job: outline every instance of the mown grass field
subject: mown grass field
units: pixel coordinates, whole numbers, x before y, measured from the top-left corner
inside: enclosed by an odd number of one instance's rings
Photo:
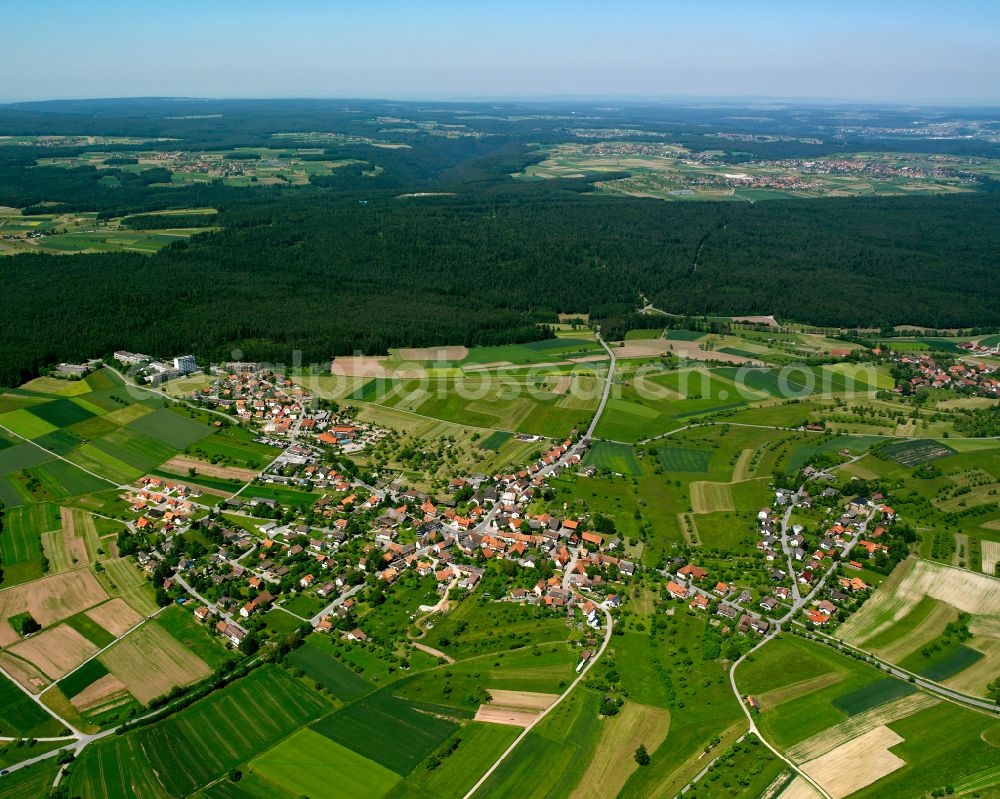
[[[22,438],[29,439],[38,438],[55,430],[56,426],[45,421],[36,415],[31,413],[30,409],[21,408],[0,414],[0,424]]]
[[[171,637],[214,670],[230,656],[217,637],[210,634],[207,625],[197,621],[189,607],[180,607],[175,605],[167,608],[156,617],[156,624],[169,633]]]
[[[500,431],[496,431],[480,441],[480,448],[496,451],[508,440],[512,437],[511,433]]]
[[[406,702],[394,697],[391,686],[353,704],[311,725],[314,731],[402,776],[409,774],[418,764],[457,729],[456,724],[422,712]]]
[[[85,799],[128,799],[138,796],[160,799],[189,795],[225,774],[232,768],[272,746],[295,730],[324,713],[330,707],[325,701],[276,667],[265,665],[243,678],[161,722],[103,740],[88,747],[75,764],[70,781],[70,789]]]
[[[470,373],[455,377],[441,377],[426,381],[415,379],[373,379],[351,395],[352,399],[483,430],[515,431],[553,437],[565,437],[572,429],[585,427],[597,406],[601,391],[600,378],[589,369],[580,374],[528,376],[511,373]]]
[[[211,428],[177,411],[166,408],[161,408],[128,423],[127,429],[143,434],[177,449],[183,449],[208,436],[213,432]]]
[[[695,473],[708,472],[713,453],[709,451],[666,446],[655,447],[655,453],[664,471]]]
[[[103,571],[94,575],[104,587],[109,595],[120,597],[140,614],[147,615],[155,611],[157,606],[154,600],[154,588],[144,573],[131,559],[125,558],[102,560]]]
[[[641,744],[649,751],[656,751],[668,735],[670,726],[670,714],[667,709],[644,705],[627,700],[618,714],[603,718],[597,750],[598,754],[591,759],[572,795],[573,799],[602,799],[607,796],[616,796],[631,775],[639,768],[634,759],[634,753]]]
[[[275,747],[252,760],[249,765],[256,775],[298,796],[320,796],[332,799],[354,799],[361,796],[380,799],[401,779],[400,775],[307,728],[298,731]]]
[[[726,666],[717,660],[718,652],[711,652],[706,645],[704,621],[700,618],[677,613],[666,620],[666,627],[653,636],[643,632],[630,632],[612,638],[610,653],[628,696],[627,700],[669,711],[669,727],[663,742],[654,749],[649,747],[651,765],[634,770],[618,795],[624,797],[673,796],[704,767],[703,749],[708,742],[718,737],[724,749],[747,729],[740,708],[729,686]]]
[[[663,435],[678,429],[698,417],[722,410],[744,407],[746,403],[738,397],[733,384],[713,378],[707,370],[690,370],[685,372],[657,374],[645,378],[646,390],[635,384],[624,385],[616,384],[595,433],[597,437],[624,442],[635,442]]]
[[[562,643],[503,652],[490,659],[474,658],[451,664],[446,668],[432,670],[400,682],[392,691],[398,696],[459,711],[456,715],[471,716],[483,701],[479,689],[524,691],[557,695],[572,678],[579,659],[579,649]]]

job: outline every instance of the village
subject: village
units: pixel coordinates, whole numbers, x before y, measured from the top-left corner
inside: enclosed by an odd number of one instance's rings
[[[833,628],[864,601],[871,589],[860,574],[865,564],[888,555],[895,514],[881,494],[844,500],[831,484],[834,474],[807,465],[799,489],[776,487],[773,504],[758,511],[757,561],[768,576],[769,590],[760,590],[752,581],[718,580],[692,556],[678,555],[656,573],[625,556],[622,538],[596,531],[594,518],[534,511],[535,500],[548,490],[548,478],[568,469],[593,476],[581,466],[587,443],[578,437],[555,442],[535,461],[514,472],[454,477],[440,497],[409,488],[398,477],[378,486],[367,484],[341,466],[341,458],[373,444],[385,431],[316,406],[301,388],[283,376],[238,365],[190,395],[190,401],[229,413],[260,432],[258,439],[284,449],[237,497],[207,502],[196,488],[146,475],[129,489],[133,542],[121,541],[173,602],[193,606],[192,612],[234,647],[243,647],[248,635],[258,647],[263,615],[279,612],[322,633],[361,643],[369,640],[358,603],[369,591],[385,591],[406,576],[431,584],[440,601],[426,606],[432,612],[471,592],[501,565],[512,585],[493,599],[543,607],[599,632],[635,578],[654,579],[670,614],[676,602],[716,619],[722,635],[763,636],[789,618],[809,629]],[[308,508],[254,495],[254,484],[305,488],[323,494]]]
[[[968,394],[994,398],[1000,396],[1000,379],[995,377],[996,371],[993,366],[972,361],[959,360],[949,365],[939,365],[935,358],[925,353],[913,354],[894,353],[890,360],[901,368],[901,379],[893,391],[898,394],[912,394],[921,389],[952,389]],[[972,342],[963,342],[956,347],[971,354],[986,356],[996,354],[997,347],[985,347]]]

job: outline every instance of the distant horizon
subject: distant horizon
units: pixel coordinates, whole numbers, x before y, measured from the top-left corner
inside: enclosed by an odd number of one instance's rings
[[[257,95],[221,94],[217,95],[147,94],[97,96],[60,96],[0,98],[0,107],[34,104],[72,102],[157,101],[225,102],[230,101],[344,101],[416,103],[425,102],[470,103],[584,103],[607,102],[665,104],[709,104],[742,106],[775,105],[795,106],[824,105],[893,108],[943,108],[1000,109],[1000,96],[994,99],[952,98],[929,97],[923,98],[892,98],[821,96],[716,95],[682,94],[659,95],[561,94],[438,95],[429,92],[409,95],[329,94],[291,94]]]
[[[598,0],[511,0],[493,5],[444,0],[415,4],[394,0],[357,4],[290,0],[279,9],[263,0],[173,0],[167,8],[140,6],[120,0],[97,0],[84,10],[66,0],[50,0],[41,16],[29,3],[5,9],[6,44],[0,55],[0,69],[8,76],[3,103],[108,97],[344,98],[481,99],[556,97],[830,98],[853,103],[934,104],[1000,104],[1000,4],[992,0],[962,0],[947,9],[930,0],[844,0],[835,9],[793,0],[772,0],[758,7],[734,0],[715,0],[707,7],[647,0],[626,0],[611,7]]]

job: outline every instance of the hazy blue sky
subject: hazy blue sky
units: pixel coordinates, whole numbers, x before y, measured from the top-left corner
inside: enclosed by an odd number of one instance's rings
[[[295,96],[400,98],[559,95],[825,97],[849,99],[1000,101],[1000,0],[840,0],[826,3],[813,0],[552,0],[492,2],[437,0],[390,2],[379,0],[199,0],[66,2],[62,0],[4,4],[0,101],[19,99],[169,95],[251,97]]]

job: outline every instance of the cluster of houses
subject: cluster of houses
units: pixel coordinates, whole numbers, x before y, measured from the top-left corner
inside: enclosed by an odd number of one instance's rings
[[[306,406],[313,399],[304,389],[285,376],[252,364],[232,364],[240,369],[231,371],[226,368],[217,369],[217,378],[209,385],[192,392],[187,399],[233,414],[243,421],[257,425],[262,433],[282,436],[288,433],[293,423],[303,419]]]
[[[197,506],[194,500],[201,496],[200,490],[181,483],[173,483],[154,476],[144,476],[137,481],[135,490],[129,492],[127,496],[132,513],[139,514],[134,524],[136,530],[145,533],[161,532],[169,536],[186,528]]]
[[[661,573],[667,580],[666,591],[671,598],[687,603],[690,608],[697,611],[713,612],[725,623],[722,629],[723,635],[735,631],[743,635],[752,632],[763,636],[770,628],[770,623],[750,607],[754,597],[749,589],[738,589],[733,584],[717,581],[712,587],[708,570],[677,556]]]
[[[895,393],[915,392],[919,388],[934,389],[950,389],[963,390],[989,397],[1000,397],[1000,380],[995,375],[995,368],[986,364],[963,361],[959,361],[949,366],[941,366],[929,354],[893,354],[892,360],[914,374],[903,383],[894,388]],[[971,351],[983,348],[970,341],[958,346]],[[984,354],[997,350],[995,346]]]
[[[564,586],[562,581],[557,575],[545,580],[540,580],[530,589],[519,587],[512,589],[509,596],[510,601],[521,602],[531,605],[541,605],[557,610],[565,610],[568,618],[573,618],[578,610],[585,624],[595,630],[599,630],[604,620],[601,608],[594,600]],[[621,596],[615,592],[604,597],[604,604],[610,608],[621,607]]]
[[[387,431],[372,424],[357,422],[326,409],[312,407],[312,395],[288,377],[257,364],[232,362],[214,370],[217,377],[211,384],[188,394],[188,400],[232,414],[244,422],[255,426],[260,435],[258,441],[284,447],[290,433],[296,433],[296,437],[311,441],[314,446],[298,444],[300,452],[286,452],[281,461],[270,470],[275,474],[288,466],[314,464],[322,448],[333,447],[347,454],[361,451],[388,435]],[[293,475],[302,485],[316,479],[308,472],[303,475]]]
[[[1000,354],[1000,343],[989,346],[985,345],[980,342],[967,341],[956,345],[961,349],[974,355],[985,356],[996,355]]]
[[[210,599],[195,611],[203,620],[221,614],[218,632],[238,647],[245,630],[239,620],[248,620],[303,591],[328,602],[315,627],[323,632],[339,628],[355,607],[353,594],[360,584],[377,580],[392,584],[409,571],[434,579],[441,596],[453,588],[475,590],[492,560],[514,561],[523,570],[545,565],[544,573],[560,576],[542,580],[524,601],[582,610],[587,625],[597,629],[603,617],[594,600],[581,597],[579,591],[610,590],[604,586],[636,573],[636,564],[621,555],[621,540],[588,529],[588,519],[528,513],[528,506],[556,470],[580,463],[580,447],[567,440],[555,444],[532,464],[509,474],[473,475],[452,480],[446,496],[434,498],[393,482],[380,490],[362,485],[327,463],[319,444],[363,442],[372,427],[341,423],[324,412],[306,413],[305,396],[289,381],[271,373],[244,369],[229,371],[197,395],[199,399],[260,423],[263,430],[297,421],[313,438],[286,444],[283,454],[262,476],[262,480],[325,490],[308,514],[299,514],[296,522],[265,521],[262,506],[277,509],[273,499],[243,495],[214,508],[215,514],[199,522],[200,529],[218,547],[213,553],[179,563],[175,574],[164,582],[164,589],[177,589],[180,579]],[[147,476],[133,496],[133,508],[144,520],[156,510],[158,530],[177,531],[179,511],[190,514],[189,489]],[[256,528],[255,533],[219,513],[245,514]],[[364,640],[365,633],[359,629],[353,640]],[[620,602],[614,593],[607,601]]]

